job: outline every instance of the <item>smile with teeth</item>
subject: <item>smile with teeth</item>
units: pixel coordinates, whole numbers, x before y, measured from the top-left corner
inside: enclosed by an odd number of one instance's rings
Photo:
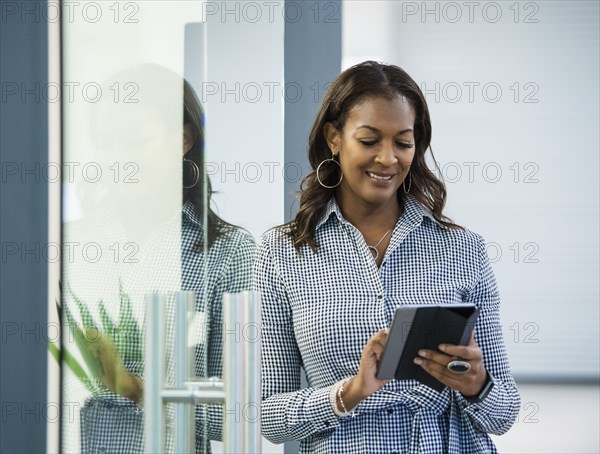
[[[391,180],[393,177],[393,175],[378,175],[367,171],[366,173],[372,178],[378,181],[391,181]]]

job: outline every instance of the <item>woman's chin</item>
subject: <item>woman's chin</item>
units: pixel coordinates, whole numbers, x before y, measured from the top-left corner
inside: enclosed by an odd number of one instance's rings
[[[367,204],[376,207],[387,206],[397,202],[397,193],[389,191],[389,193],[385,194],[380,194],[372,195],[369,197],[365,197],[364,200]]]

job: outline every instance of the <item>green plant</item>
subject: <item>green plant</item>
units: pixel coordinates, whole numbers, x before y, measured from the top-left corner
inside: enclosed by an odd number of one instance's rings
[[[116,324],[110,317],[102,300],[98,304],[101,324],[96,323],[86,303],[76,295],[69,284],[68,289],[68,295],[77,308],[82,323],[78,323],[66,300],[63,306],[56,300],[56,306],[61,326],[67,325],[88,372],[64,346],[61,353],[61,348],[50,341],[48,347],[50,352],[58,362],[62,361],[86,387],[92,393],[97,393],[104,387],[99,384],[104,382],[107,376],[106,365],[110,364],[113,373],[116,366],[122,367],[122,360],[128,363],[135,362],[141,363],[143,359],[141,330],[133,315],[130,297],[123,290],[122,282],[119,280],[119,309],[118,318]],[[62,295],[62,285],[60,289]]]

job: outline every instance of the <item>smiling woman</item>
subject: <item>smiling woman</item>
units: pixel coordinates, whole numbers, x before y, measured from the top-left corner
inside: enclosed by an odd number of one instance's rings
[[[376,181],[391,189],[387,197],[388,202],[396,199],[389,194],[395,194],[400,184],[404,183],[404,188],[429,210],[436,220],[448,227],[458,227],[442,214],[446,196],[445,186],[427,166],[425,156],[431,141],[431,126],[428,108],[424,97],[418,86],[404,70],[394,66],[381,67],[373,62],[366,62],[341,74],[332,84],[325,97],[310,134],[308,159],[314,171],[305,178],[298,215],[291,227],[297,248],[306,243],[315,249],[316,245],[313,233],[317,220],[331,197],[331,189],[346,195],[356,189],[355,184],[368,175],[371,186]],[[368,167],[359,170],[352,170],[354,157]],[[393,219],[393,214],[380,210],[376,213]],[[397,197],[397,202],[400,207],[404,198]],[[386,225],[391,222],[383,220]]]
[[[293,221],[264,234],[255,265],[253,286],[263,294],[263,382],[262,433],[273,442],[301,439],[301,452],[436,452],[463,453],[497,452],[488,434],[506,433],[517,417],[520,400],[508,363],[499,322],[499,296],[482,237],[451,222],[442,212],[446,198],[445,186],[429,169],[424,160],[431,141],[431,125],[425,97],[413,79],[399,67],[367,61],[345,71],[334,81],[326,95],[310,135],[308,153],[313,172],[304,179],[299,212]],[[471,340],[467,346],[440,345],[438,350],[421,350],[413,361],[447,387],[440,393],[414,380],[379,380],[376,373],[395,309],[406,304],[445,305],[458,302],[472,303],[481,311]],[[456,373],[447,365],[459,359],[468,365],[466,372]],[[300,388],[300,368],[305,370],[309,387]]]

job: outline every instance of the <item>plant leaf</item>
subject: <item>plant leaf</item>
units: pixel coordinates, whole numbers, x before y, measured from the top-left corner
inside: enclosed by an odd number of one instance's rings
[[[49,341],[48,344],[48,348],[53,357],[55,358],[56,362],[60,364],[60,351],[58,347],[56,345]]]
[[[91,382],[90,378],[87,375],[84,370],[79,364],[76,359],[65,350],[63,357],[63,363],[67,365],[75,375],[92,394],[95,390],[95,389]],[[56,345],[51,342],[48,342],[48,349],[59,365],[63,366],[60,362],[60,349]]]
[[[73,332],[76,343],[84,361],[91,373],[95,377],[100,377],[104,375],[104,370],[101,362],[95,353],[92,352],[90,348],[92,343],[102,341],[97,338],[95,340],[91,340],[85,332],[79,327],[75,327]]]
[[[99,309],[102,325],[102,334],[106,335],[110,337],[114,338],[115,325],[108,313],[104,305],[103,301],[99,301]]]
[[[120,279],[119,284],[119,296],[120,300],[119,319],[119,324],[117,348],[123,359],[128,362],[133,361],[142,361],[142,340],[139,327],[133,315],[132,308],[131,299],[127,293],[123,289],[122,281]]]
[[[71,286],[69,286],[69,292],[76,304],[80,313],[83,324],[84,327],[88,327],[97,329],[101,329],[96,323],[87,306],[74,292]]]

